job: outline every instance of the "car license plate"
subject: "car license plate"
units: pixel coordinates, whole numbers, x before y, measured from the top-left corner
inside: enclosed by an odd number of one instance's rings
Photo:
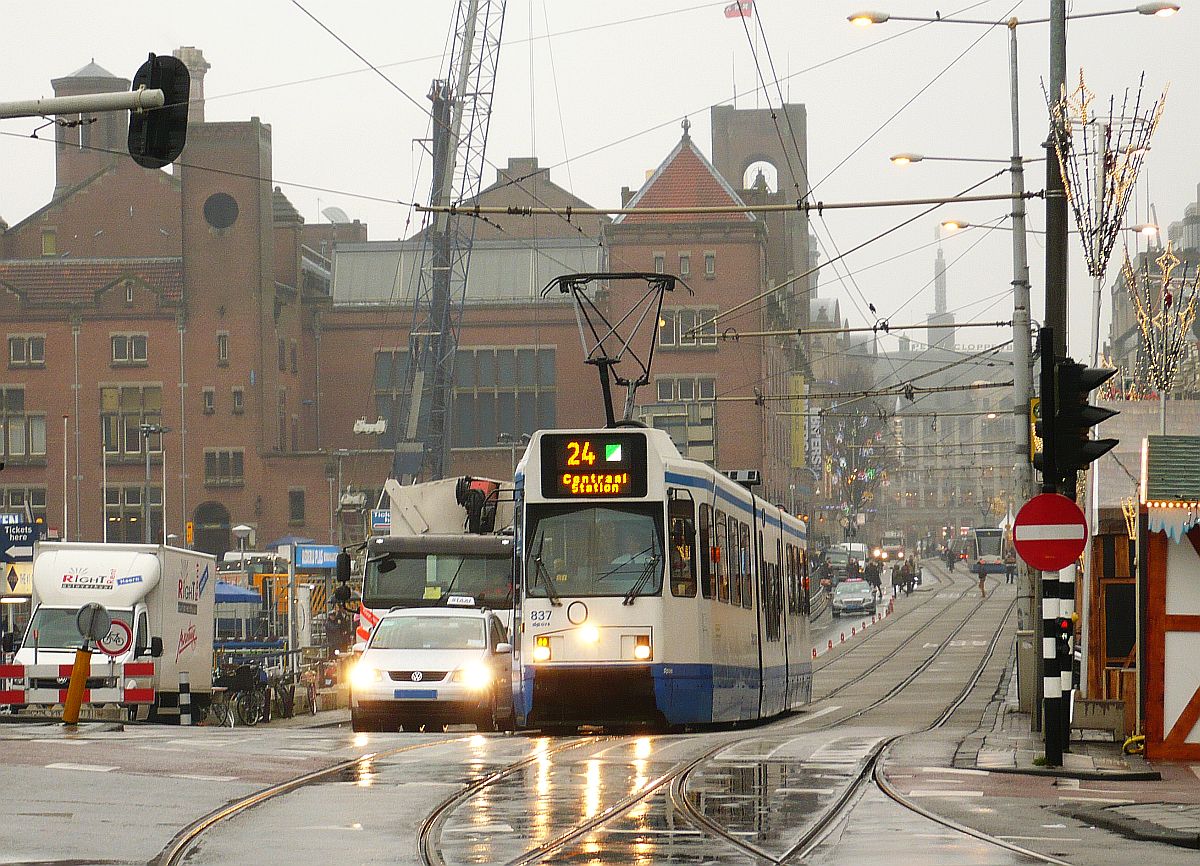
[[[401,699],[428,700],[433,700],[437,698],[437,690],[430,689],[426,690],[396,689],[394,692],[394,699]]]

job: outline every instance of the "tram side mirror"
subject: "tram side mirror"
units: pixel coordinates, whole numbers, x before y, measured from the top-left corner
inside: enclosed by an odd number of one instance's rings
[[[164,651],[163,641],[161,637],[151,637],[150,641],[150,645],[148,649],[147,654],[154,658],[158,658],[162,656]]]
[[[498,644],[497,643],[495,650],[496,654],[510,654],[513,650],[512,643],[503,642]]]
[[[336,560],[336,576],[338,581],[344,583],[350,580],[351,568],[351,558],[349,554],[344,551],[338,553]]]
[[[10,632],[11,633],[5,633],[1,639],[0,637],[0,648],[5,653],[12,653],[16,651],[16,638],[15,634]]]

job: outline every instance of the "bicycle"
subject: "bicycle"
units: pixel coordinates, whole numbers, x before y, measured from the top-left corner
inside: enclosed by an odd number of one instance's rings
[[[262,680],[264,673],[261,669],[253,665],[243,664],[235,668],[232,672],[219,675],[214,680],[214,694],[213,705],[211,709],[218,724],[232,727],[235,716],[246,726],[255,726],[262,717],[266,708],[265,689]],[[219,701],[215,695],[218,691],[222,694]]]
[[[315,716],[318,710],[318,705],[317,672],[314,668],[309,668],[302,673],[300,677],[300,683],[305,689],[304,696],[305,700],[304,707],[310,715]]]

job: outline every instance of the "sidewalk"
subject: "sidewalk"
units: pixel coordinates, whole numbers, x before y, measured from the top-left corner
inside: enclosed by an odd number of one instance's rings
[[[1018,710],[1015,692],[1015,680],[1009,673],[986,712],[980,729],[962,740],[952,763],[957,768],[980,770],[996,774],[1019,774],[1056,778],[1055,785],[1066,787],[1086,781],[1104,780],[1124,787],[1117,789],[1124,799],[1112,799],[1110,803],[1081,803],[1056,807],[1059,813],[1134,839],[1200,849],[1200,765],[1161,762],[1152,764],[1139,756],[1123,755],[1121,743],[1098,739],[1072,740],[1069,752],[1064,754],[1062,768],[1039,765],[1045,752],[1043,734],[1030,732],[1031,716]]]

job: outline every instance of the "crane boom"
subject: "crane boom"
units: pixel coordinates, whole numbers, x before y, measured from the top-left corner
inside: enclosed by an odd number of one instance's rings
[[[393,474],[397,479],[441,479],[447,474],[450,449],[453,373],[475,226],[475,219],[444,213],[427,214],[421,232],[421,252],[409,339],[409,359],[397,407],[406,414],[397,437]],[[446,75],[433,81],[429,95],[433,122],[431,203],[445,206],[474,199],[480,193],[506,0],[459,0],[455,22],[455,36]]]

